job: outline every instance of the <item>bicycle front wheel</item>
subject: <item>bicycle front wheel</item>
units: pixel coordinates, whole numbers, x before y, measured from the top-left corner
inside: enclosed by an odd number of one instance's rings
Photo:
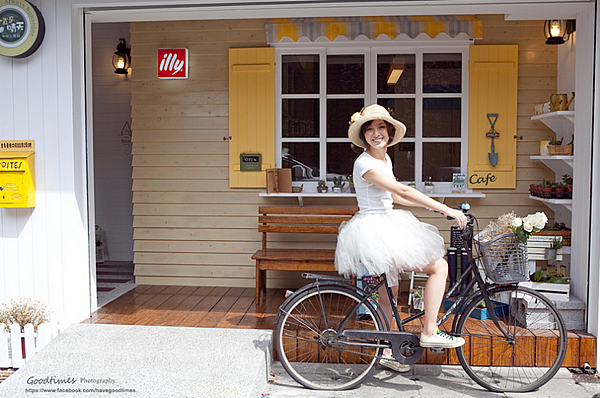
[[[483,298],[481,294],[470,302],[457,324],[457,333],[467,341],[465,345],[457,349],[457,356],[462,366],[472,379],[480,385],[494,392],[526,392],[534,390],[545,384],[556,374],[564,359],[567,346],[567,332],[562,318],[555,307],[549,299],[532,289],[516,286],[505,286],[491,289],[489,293],[494,308],[486,308],[488,312],[494,311],[499,319],[499,327],[490,319],[479,320],[481,312],[477,307]]]
[[[277,325],[274,338],[278,357],[286,371],[299,383],[308,388],[324,390],[341,390],[353,388],[362,382],[370,373],[376,364],[381,353],[381,348],[373,346],[379,343],[373,340],[342,336],[343,330],[379,331],[383,329],[381,319],[372,304],[368,301],[361,303],[363,296],[351,289],[340,286],[321,286],[304,292],[294,299],[283,310]]]

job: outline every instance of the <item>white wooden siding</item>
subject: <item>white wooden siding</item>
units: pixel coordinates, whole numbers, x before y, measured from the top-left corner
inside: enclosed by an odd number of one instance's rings
[[[0,58],[0,84],[3,100],[0,109],[0,139],[34,139],[36,147],[35,162],[36,207],[32,209],[0,209],[0,303],[8,302],[12,299],[27,298],[37,299],[50,307],[54,319],[59,319],[64,325],[81,320],[90,313],[87,208],[86,188],[83,179],[86,170],[85,153],[80,145],[85,141],[81,122],[83,115],[74,116],[74,79],[72,74],[71,29],[71,3],[57,0],[35,0],[31,2],[41,10],[46,22],[46,34],[41,47],[36,53],[25,59]]]

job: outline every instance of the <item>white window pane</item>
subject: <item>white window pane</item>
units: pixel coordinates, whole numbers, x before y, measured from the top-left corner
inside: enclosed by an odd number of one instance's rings
[[[415,55],[407,54],[379,54],[377,60],[377,94],[411,94],[415,93]]]
[[[282,77],[282,94],[315,94],[319,92],[319,55],[283,55],[281,59]]]
[[[426,181],[431,177],[433,181],[449,182],[452,181],[452,173],[461,173],[460,166],[461,155],[460,150],[460,143],[423,143],[423,180]]]
[[[282,138],[319,137],[319,99],[284,99],[282,102]]]
[[[392,159],[395,177],[401,181],[415,181],[415,142],[404,142],[402,141],[388,149],[388,154]]]
[[[327,94],[364,94],[365,65],[364,55],[329,55],[327,58]]]
[[[402,122],[406,127],[405,137],[415,137],[415,100],[411,98],[403,98],[401,99],[379,99],[378,104],[392,111],[392,116]]]
[[[308,181],[313,180],[315,181],[319,179],[319,143],[283,143],[282,148],[282,168],[292,168],[292,177],[293,181]]]
[[[334,176],[343,176],[344,178],[352,173],[353,164],[358,154],[351,149],[350,141],[346,143],[329,143],[327,146],[327,180],[332,180]]]
[[[444,54],[433,53],[423,55],[423,93],[460,93],[462,90],[461,82],[462,72],[462,54],[458,53]]]
[[[364,99],[329,99],[327,102],[327,138],[342,138],[347,137],[348,128],[351,117],[355,112],[359,112],[364,106]]]
[[[461,137],[461,99],[457,98],[425,98],[423,101],[423,137],[436,137],[457,138]]]

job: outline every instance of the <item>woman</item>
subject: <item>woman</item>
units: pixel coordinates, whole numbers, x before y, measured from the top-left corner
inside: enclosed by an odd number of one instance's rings
[[[420,338],[420,345],[424,347],[456,348],[464,344],[464,339],[450,336],[438,329],[436,325],[439,310],[445,290],[448,266],[444,258],[444,242],[436,227],[421,222],[408,211],[392,209],[394,203],[406,206],[421,207],[437,211],[456,220],[461,228],[467,225],[467,217],[459,210],[453,209],[429,197],[415,189],[397,182],[393,173],[391,160],[387,153],[387,148],[399,142],[405,134],[405,126],[380,105],[374,104],[353,115],[348,132],[348,137],[355,146],[364,148],[364,152],[355,160],[353,174],[359,211],[351,220],[341,226],[336,250],[335,263],[338,272],[347,276],[368,273],[376,275],[386,274],[396,300],[397,299],[399,274],[404,271],[419,271],[429,275],[424,292],[424,325]],[[389,349],[385,351],[381,363],[397,371],[407,371],[409,367],[395,362]],[[392,309],[389,304],[389,300],[381,299],[380,304],[387,319],[391,321]],[[383,287],[379,297],[384,297],[388,294]]]

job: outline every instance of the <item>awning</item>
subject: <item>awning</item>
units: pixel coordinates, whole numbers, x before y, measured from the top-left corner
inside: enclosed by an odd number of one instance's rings
[[[341,35],[352,41],[362,34],[370,39],[376,39],[381,35],[386,35],[392,40],[403,34],[415,39],[422,32],[434,39],[439,33],[444,33],[453,38],[464,32],[469,38],[476,39],[482,38],[482,21],[472,16],[397,16],[393,17],[306,18],[292,19],[275,19],[266,24],[267,43],[272,44],[282,41],[299,41],[302,37],[314,42],[321,36],[333,41]]]

